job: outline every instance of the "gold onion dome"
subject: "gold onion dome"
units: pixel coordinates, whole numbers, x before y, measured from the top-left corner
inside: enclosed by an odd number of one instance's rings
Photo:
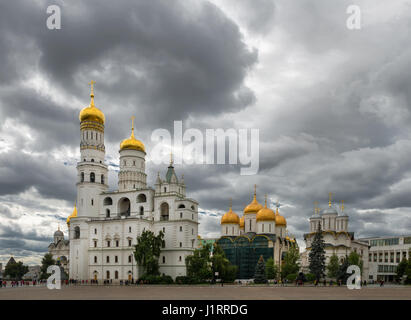
[[[230,203],[230,207],[229,211],[225,213],[221,219],[221,224],[238,224],[240,223],[240,219],[238,215],[234,212],[232,210],[232,206]]]
[[[279,208],[277,208],[275,216],[275,220],[276,226],[286,226],[287,224],[286,219],[282,216],[279,214],[278,209]]]
[[[251,203],[245,207],[244,212],[244,214],[247,214],[256,213],[264,207],[256,200],[256,184],[255,186],[255,190],[253,199]]]
[[[240,219],[239,225],[240,223],[240,229],[244,229],[245,227],[245,218],[243,215]]]
[[[89,83],[91,86],[91,93],[90,95],[91,99],[90,104],[89,106],[82,109],[79,115],[79,118],[80,122],[87,121],[92,121],[97,122],[103,124],[105,123],[105,117],[102,111],[96,107],[95,108],[94,101],[94,91],[93,87],[94,81],[92,81]]]
[[[66,222],[69,226],[71,218],[73,218],[77,217],[77,213],[76,202],[72,213],[67,219]]]
[[[275,221],[276,219],[276,217],[274,211],[267,207],[267,194],[265,197],[265,206],[257,212],[256,219],[256,221]]]
[[[135,138],[134,133],[134,117],[132,117],[132,129],[131,136],[128,138],[122,141],[120,145],[120,151],[123,150],[135,150],[145,152],[145,147],[143,143],[139,140]]]

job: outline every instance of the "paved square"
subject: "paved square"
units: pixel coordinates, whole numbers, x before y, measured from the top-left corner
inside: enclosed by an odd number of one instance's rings
[[[70,300],[74,299],[89,300],[102,300],[106,299],[123,300],[241,300],[302,300],[306,299],[323,300],[337,299],[342,300],[366,300],[370,299],[385,300],[411,300],[411,286],[387,286],[383,287],[375,286],[370,286],[357,290],[350,290],[345,287],[293,287],[243,286],[238,285],[212,286],[181,286],[177,285],[169,286],[154,285],[150,286],[62,286],[62,290],[50,290],[43,286],[39,287],[0,288],[0,300],[17,299],[29,300],[33,299],[44,300]]]

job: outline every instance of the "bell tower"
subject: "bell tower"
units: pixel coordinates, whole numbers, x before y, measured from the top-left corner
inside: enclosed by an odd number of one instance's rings
[[[108,190],[108,168],[104,161],[105,157],[104,130],[105,118],[103,112],[96,107],[94,103],[94,90],[93,86],[95,82],[91,81],[89,84],[91,87],[90,99],[91,97],[90,105],[82,110],[79,115],[80,125],[80,148],[81,158],[77,165],[77,197],[78,217],[94,217],[98,216],[99,210],[99,194]]]

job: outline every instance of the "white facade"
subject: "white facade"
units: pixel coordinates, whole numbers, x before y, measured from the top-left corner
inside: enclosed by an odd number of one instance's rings
[[[160,230],[164,232],[164,245],[159,260],[160,272],[174,277],[186,274],[185,257],[191,254],[197,246],[198,224],[198,203],[194,200],[186,197],[186,188],[183,179],[178,179],[171,162],[164,180],[158,176],[154,188],[147,186],[146,182],[144,145],[142,149],[120,149],[120,167],[117,191],[108,191],[108,168],[105,162],[104,129],[104,122],[86,120],[80,122],[81,136],[80,150],[81,158],[77,165],[78,176],[77,183],[77,216],[70,219],[69,227],[70,249],[69,265],[70,279],[85,280],[93,279],[118,281],[136,279],[142,274],[141,268],[137,267],[134,257],[132,256],[137,237],[145,230],[150,230],[157,234]]]
[[[349,255],[352,251],[356,252],[361,256],[363,263],[363,268],[362,279],[364,280],[368,279],[369,268],[368,257],[368,244],[359,240],[355,240],[353,232],[349,232],[348,225],[349,217],[342,212],[338,213],[338,211],[330,205],[330,207],[323,211],[315,214],[309,219],[310,232],[304,235],[304,239],[306,243],[306,251],[301,254],[302,271],[308,272],[309,260],[309,254],[314,236],[317,231],[321,227],[323,238],[325,245],[325,250],[326,264],[328,264],[332,255],[336,255],[341,263],[345,257]]]
[[[395,281],[397,265],[404,259],[408,260],[411,256],[411,235],[407,236],[377,237],[359,239],[363,242],[368,243],[370,247],[368,256],[369,268],[369,274],[368,281],[378,281],[383,280],[387,282]]]

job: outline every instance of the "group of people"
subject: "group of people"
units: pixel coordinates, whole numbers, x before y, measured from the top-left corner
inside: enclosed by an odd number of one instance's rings
[[[5,287],[16,287],[33,286],[45,284],[48,281],[44,280],[29,280],[31,281],[23,280],[15,280],[7,281],[5,280],[1,281],[0,279],[0,288]]]

